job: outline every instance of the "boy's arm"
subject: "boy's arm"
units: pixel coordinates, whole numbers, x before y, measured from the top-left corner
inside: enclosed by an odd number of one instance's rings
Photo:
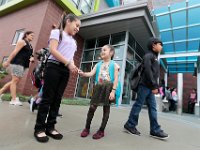
[[[159,89],[158,88],[157,80],[156,82],[154,79],[153,74],[151,68],[152,64],[151,57],[152,59],[151,55],[146,55],[144,58],[144,64],[145,68],[144,71],[145,75],[150,83],[151,83],[151,88],[152,86],[151,90]]]

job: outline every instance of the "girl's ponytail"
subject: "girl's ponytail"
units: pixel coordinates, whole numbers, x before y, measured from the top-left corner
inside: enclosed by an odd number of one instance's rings
[[[69,13],[71,14],[66,14],[66,12],[63,12],[62,16],[61,17],[60,23],[58,28],[60,31],[59,42],[63,41],[62,40],[62,33],[66,25],[66,22],[69,18],[70,22],[74,21],[78,19],[79,21],[79,19],[76,15]]]
[[[66,24],[66,19],[65,21],[66,16],[66,12],[62,12],[64,13],[62,14],[61,18],[58,29],[59,29],[60,32],[59,37],[59,44],[62,40],[62,33]]]

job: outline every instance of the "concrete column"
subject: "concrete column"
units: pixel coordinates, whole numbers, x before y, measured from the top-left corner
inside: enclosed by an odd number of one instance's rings
[[[178,85],[177,88],[178,100],[177,111],[177,112],[180,116],[182,113],[182,108],[183,94],[183,74],[182,73],[178,73],[177,75],[177,79],[178,83],[176,84]]]
[[[166,72],[164,76],[165,83],[165,87],[168,86],[168,73]]]

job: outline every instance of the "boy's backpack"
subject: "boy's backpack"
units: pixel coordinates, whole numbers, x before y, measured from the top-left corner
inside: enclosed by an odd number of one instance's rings
[[[131,89],[136,92],[137,92],[139,83],[141,79],[144,68],[143,61],[142,62],[137,64],[133,70],[131,71],[130,76],[130,81]]]
[[[111,81],[112,82],[114,82],[114,75],[115,65],[115,61],[111,60],[109,64],[109,73]],[[121,93],[121,88],[120,75],[118,78],[118,82],[117,87],[115,93],[116,101],[117,106],[119,104],[117,103]],[[98,78],[101,66],[103,62],[101,61],[97,63],[96,74],[95,80],[95,84],[98,83]]]

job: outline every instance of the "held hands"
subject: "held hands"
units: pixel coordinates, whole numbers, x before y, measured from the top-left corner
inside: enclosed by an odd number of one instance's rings
[[[78,74],[83,77],[85,77],[85,73],[81,70],[78,70]]]
[[[158,94],[158,89],[155,89],[153,90],[152,91],[153,94]]]
[[[69,63],[67,66],[70,71],[70,72],[75,73],[79,72],[78,71],[78,68],[73,64],[75,63]]]

